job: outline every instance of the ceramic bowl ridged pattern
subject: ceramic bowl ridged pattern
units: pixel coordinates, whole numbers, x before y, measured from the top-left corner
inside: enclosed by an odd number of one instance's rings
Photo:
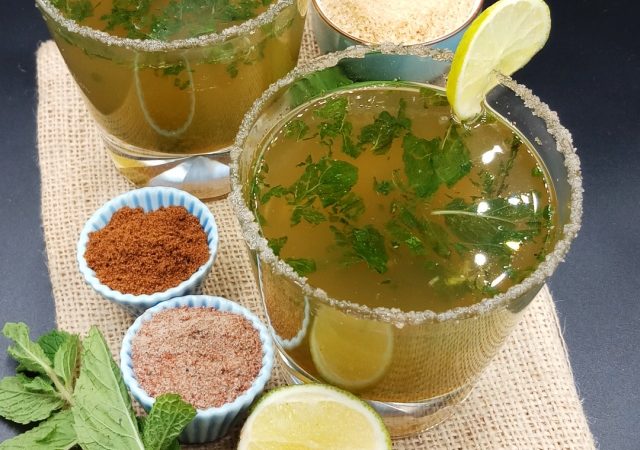
[[[252,312],[236,303],[221,297],[198,295],[192,295],[184,297],[175,298],[157,305],[149,309],[136,319],[125,335],[120,353],[122,374],[125,383],[133,396],[143,407],[148,412],[155,400],[142,388],[136,380],[132,361],[132,341],[143,323],[149,321],[156,313],[169,309],[183,307],[207,307],[240,315],[246,318],[258,332],[262,346],[262,366],[257,376],[249,389],[244,392],[232,402],[216,407],[203,410],[198,409],[196,417],[186,428],[180,436],[180,441],[184,443],[199,443],[213,441],[225,435],[236,420],[244,415],[257,396],[262,393],[266,384],[270,378],[274,362],[274,353],[272,340],[268,329]]]
[[[217,253],[218,243],[218,229],[214,218],[207,206],[195,197],[183,191],[177,189],[164,187],[149,187],[130,191],[112,199],[95,212],[86,223],[80,235],[77,247],[77,258],[80,270],[86,282],[96,291],[107,299],[124,307],[136,315],[141,313],[148,308],[169,299],[199,292],[201,284],[212,268]],[[106,226],[115,212],[123,207],[140,208],[147,212],[170,206],[183,206],[187,211],[198,219],[206,235],[210,254],[208,260],[189,278],[178,285],[158,293],[137,295],[129,294],[114,290],[99,281],[95,273],[88,265],[84,257],[89,239],[89,234]]]

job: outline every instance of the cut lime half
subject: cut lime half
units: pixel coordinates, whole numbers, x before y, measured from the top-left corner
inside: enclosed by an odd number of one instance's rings
[[[486,95],[498,82],[498,73],[510,75],[525,65],[545,44],[549,36],[551,24],[550,10],[543,0],[500,0],[477,17],[465,33],[455,53],[446,87],[447,97],[456,116],[462,121],[472,119],[482,112],[481,105]]]
[[[391,442],[389,434],[380,417],[368,404],[351,394],[329,386],[317,384],[309,384],[278,388],[265,395],[255,407],[242,428],[238,450],[313,450],[321,449],[334,450],[384,450],[391,449]]]

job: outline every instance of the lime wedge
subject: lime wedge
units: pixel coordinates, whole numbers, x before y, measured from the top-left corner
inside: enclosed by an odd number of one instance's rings
[[[384,376],[391,363],[393,352],[393,330],[391,324],[358,318],[345,314],[330,307],[322,306],[318,311],[313,323],[310,335],[310,350],[313,361],[319,373],[327,382],[352,391],[362,390],[375,384]]]
[[[500,0],[477,17],[465,33],[456,51],[448,78],[446,90],[448,99],[456,116],[462,120],[470,120],[482,112],[481,104],[488,92],[498,83],[497,72],[510,75],[522,67],[544,46],[550,33],[551,21],[549,8],[543,0]]]
[[[380,417],[368,404],[351,394],[329,386],[316,384],[283,387],[265,394],[255,407],[242,428],[237,450],[266,450],[357,449],[364,450],[391,449],[391,442],[389,434]]]

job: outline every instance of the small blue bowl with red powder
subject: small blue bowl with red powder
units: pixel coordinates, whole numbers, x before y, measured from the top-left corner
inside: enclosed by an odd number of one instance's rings
[[[126,386],[146,411],[150,410],[157,396],[167,393],[179,394],[183,399],[196,407],[197,415],[181,434],[179,440],[184,443],[199,443],[213,441],[226,435],[236,420],[244,416],[255,399],[261,394],[270,378],[274,362],[273,343],[267,327],[247,308],[221,297],[198,295],[190,295],[163,302],[149,309],[136,319],[125,335],[120,354],[120,366]]]
[[[107,299],[127,309],[136,316],[148,308],[169,299],[199,292],[200,286],[212,268],[217,253],[219,237],[216,222],[209,208],[197,198],[181,190],[165,187],[147,187],[130,191],[116,197],[106,203],[93,214],[85,224],[81,232],[77,246],[77,259],[80,271],[87,283],[97,292]],[[195,265],[191,274],[187,274],[173,285],[157,291],[138,293],[127,292],[101,281],[96,272],[87,261],[86,255],[92,234],[107,228],[116,213],[122,213],[126,208],[141,209],[144,214],[155,213],[172,207],[183,207],[187,212],[181,211],[184,216],[193,216],[188,218],[196,228],[202,228],[198,231],[201,235],[200,246],[208,248],[208,252],[201,248],[201,266]],[[168,227],[166,232],[170,235],[179,231]],[[123,255],[120,260],[128,260],[130,256]]]

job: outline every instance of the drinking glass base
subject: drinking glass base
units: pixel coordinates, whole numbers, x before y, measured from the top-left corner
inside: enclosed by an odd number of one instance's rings
[[[393,439],[411,436],[434,427],[443,422],[455,414],[458,405],[466,399],[474,386],[470,383],[447,394],[433,398],[409,403],[399,402],[388,402],[371,400],[363,398],[380,414]],[[293,384],[316,383],[321,381],[315,379],[289,360],[278,350],[278,356],[285,369],[284,374],[287,384]]]
[[[138,187],[149,186],[161,186],[172,187],[186,191],[201,199],[221,198],[227,195],[230,189],[229,172],[229,152],[225,149],[208,154],[194,155],[164,155],[138,156],[113,145],[113,143],[105,140],[107,150],[119,172]]]

